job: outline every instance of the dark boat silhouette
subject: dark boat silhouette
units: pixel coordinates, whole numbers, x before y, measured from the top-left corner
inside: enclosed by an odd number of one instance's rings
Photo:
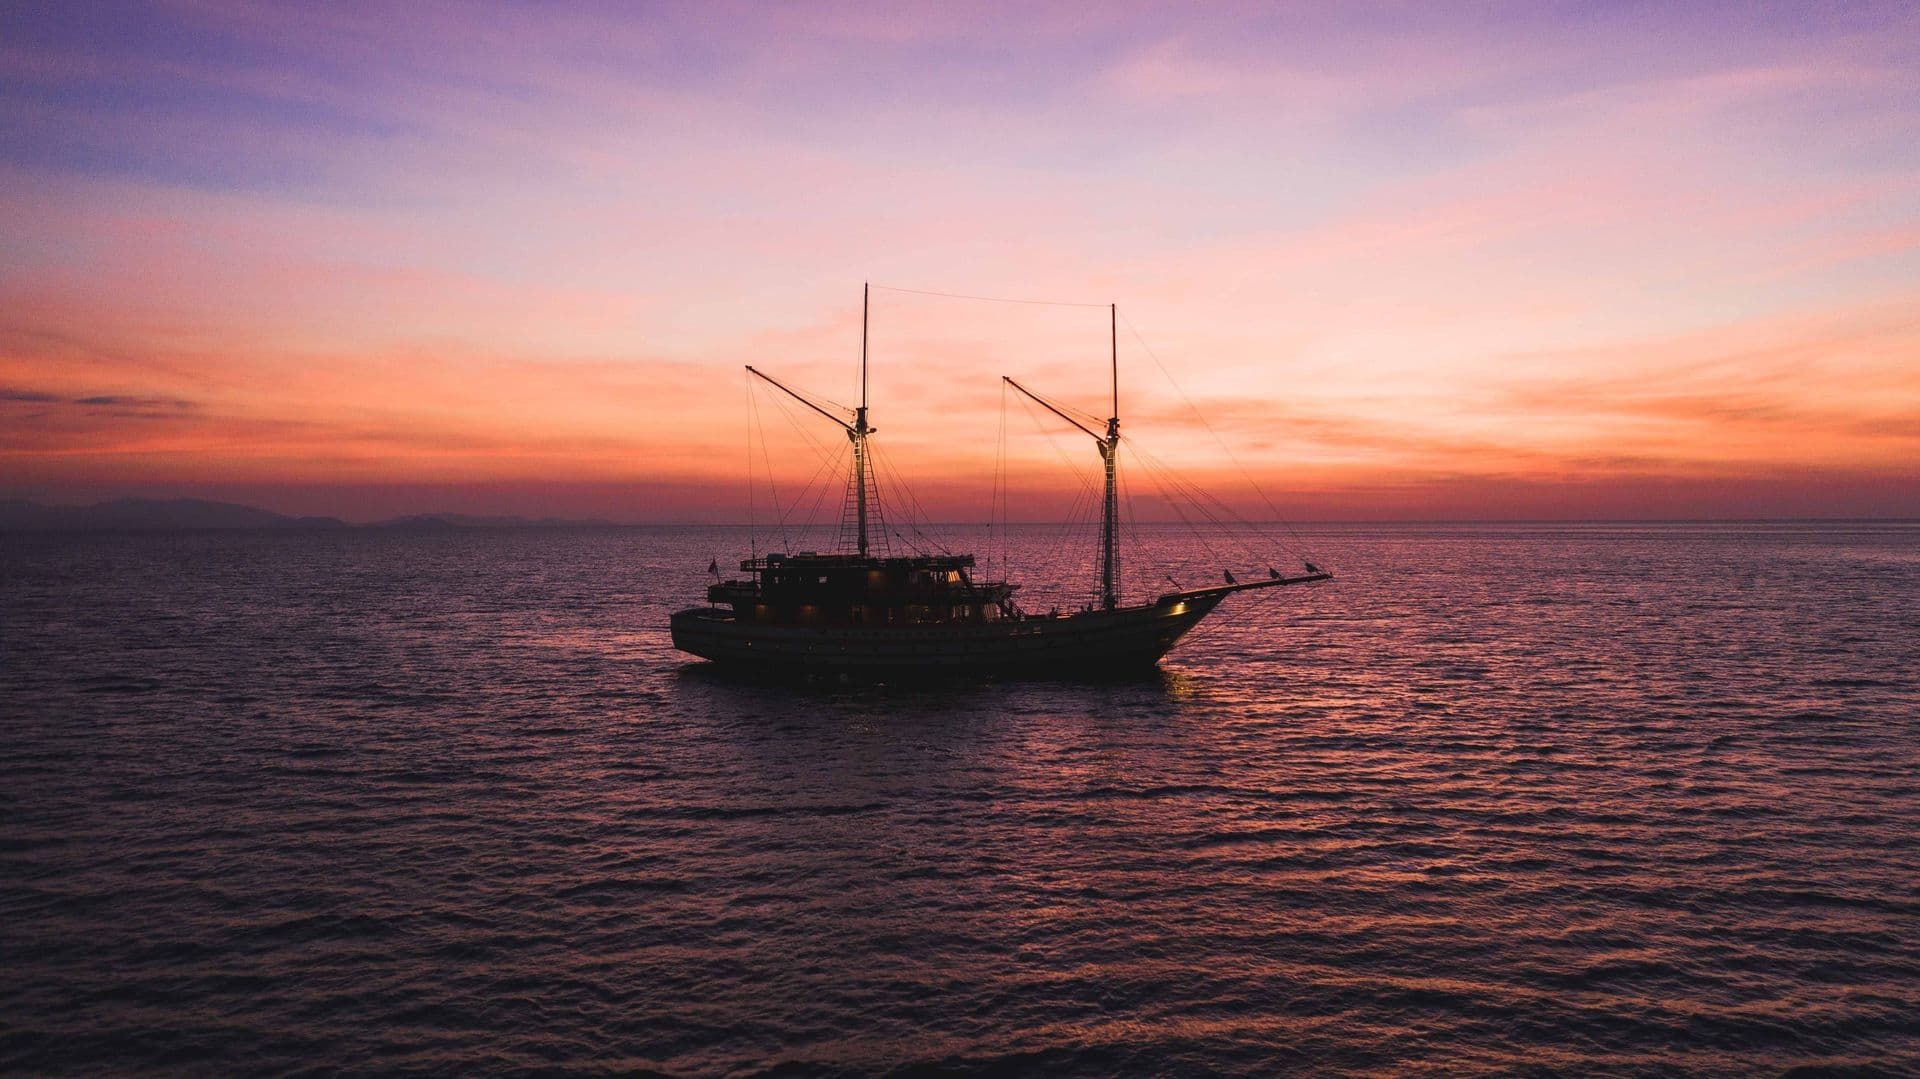
[[[1027,613],[1013,600],[1018,584],[975,579],[973,554],[877,556],[869,552],[869,489],[873,483],[867,401],[867,302],[863,294],[861,404],[848,419],[749,365],[747,371],[844,429],[851,445],[850,551],[776,553],[741,561],[747,579],[717,580],[708,590],[709,606],[688,608],[671,615],[671,633],[675,648],[726,666],[784,673],[902,676],[957,673],[1006,675],[1119,673],[1153,666],[1228,596],[1237,592],[1330,580],[1332,575],[1308,563],[1308,573],[1291,577],[1271,570],[1267,578],[1240,582],[1223,570],[1223,585],[1166,592],[1146,603],[1122,603],[1117,576],[1117,457],[1120,438],[1117,367],[1117,308],[1110,308],[1113,413],[1100,433],[1009,376],[1005,383],[1094,440],[1104,467],[1098,600],[1074,612]]]

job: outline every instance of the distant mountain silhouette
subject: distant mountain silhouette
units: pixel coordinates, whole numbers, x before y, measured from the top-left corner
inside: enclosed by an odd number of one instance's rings
[[[0,500],[0,532],[89,531],[285,530],[337,530],[357,527],[334,517],[295,517],[243,505],[197,499],[162,500],[128,498],[84,506],[44,505],[25,500]],[[447,531],[465,529],[587,526],[607,526],[613,523],[602,520],[573,521],[555,518],[530,519],[517,516],[477,516],[458,514],[419,514],[379,522],[364,527],[411,531]]]
[[[432,513],[405,516],[378,522],[368,527],[408,530],[436,531],[462,529],[553,527],[610,527],[615,523],[602,519],[577,520],[547,517],[532,519],[515,515],[495,516],[482,516],[448,513]]]

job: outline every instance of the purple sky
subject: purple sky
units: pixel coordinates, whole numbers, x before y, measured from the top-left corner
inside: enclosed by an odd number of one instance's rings
[[[841,5],[12,5],[0,30],[0,494],[67,501],[124,494],[199,494],[356,516],[424,506],[641,518],[738,516],[747,362],[846,400],[854,377],[860,283],[1119,304],[1142,336],[1123,339],[1129,434],[1156,455],[1244,500],[1238,473],[1186,400],[1298,516],[1920,516],[1920,9],[1907,5],[1126,6],[851,8]],[[1074,309],[1011,309],[885,293],[875,304],[875,389],[885,452],[940,507],[964,516],[984,497],[1005,372],[1094,408],[1102,395],[1104,325]],[[1036,513],[1075,479],[1023,415],[1015,453]],[[773,455],[798,475],[812,472],[813,445],[784,426]]]

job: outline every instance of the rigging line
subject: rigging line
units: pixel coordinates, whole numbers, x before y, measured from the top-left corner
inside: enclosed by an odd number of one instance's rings
[[[779,512],[782,538],[788,550],[792,550],[791,538],[786,527],[793,524],[795,516],[816,483],[821,484],[822,494],[832,486],[821,480],[836,471],[840,463],[835,456],[822,453],[814,471],[789,505],[782,511],[776,501],[775,510]],[[768,469],[771,485],[772,469],[769,452],[768,459]]]
[[[1253,621],[1245,616],[1265,612],[1280,598],[1281,588],[1254,590],[1247,605],[1250,609],[1245,611],[1240,621],[1244,623]],[[1212,619],[1202,622],[1194,631],[1189,633],[1186,639],[1191,641],[1208,639],[1220,633],[1224,628],[1224,620]]]
[[[1090,471],[1085,471],[1061,445],[1054,425],[1043,422],[1033,403],[1022,395],[1021,403],[1038,431],[1047,439],[1049,444],[1070,474],[1080,481],[1086,490],[1092,490],[1094,486]]]
[[[800,422],[802,417],[798,412],[795,403],[777,394],[773,399],[788,421],[801,436],[818,454],[838,459],[840,455],[836,447],[830,447],[812,432],[813,425]]]
[[[1009,401],[1008,387],[1003,380],[1000,386],[1002,396],[999,462],[1000,486],[1000,511],[1002,580],[1011,579],[1011,548],[1013,540],[1011,534],[1011,460],[1010,456],[1011,434],[1008,405]]]
[[[1234,540],[1241,552],[1258,561],[1270,559],[1272,553],[1263,551],[1245,539],[1237,538],[1222,517],[1229,518],[1246,532],[1276,547],[1291,558],[1312,558],[1303,547],[1291,544],[1261,528],[1241,515],[1230,506],[1192,481],[1186,479],[1144,449],[1136,441],[1132,447],[1137,457],[1155,467],[1165,470],[1168,476],[1199,511],[1224,532],[1228,539]],[[1211,502],[1221,513],[1216,513],[1207,506]]]
[[[1287,518],[1281,514],[1274,503],[1233,452],[1231,448],[1212,426],[1198,407],[1175,379],[1131,321],[1124,316],[1120,316],[1121,320],[1127,322],[1132,335],[1156,366],[1227,455],[1274,516],[1274,521],[1284,527],[1304,549],[1305,541]]]
[[[1075,539],[1092,504],[1092,493],[1087,485],[1074,490],[1062,509],[1060,518],[1052,522],[1041,522],[1040,528],[1052,527],[1053,533],[1052,539],[1047,549],[1055,554],[1056,560],[1062,552],[1077,550],[1079,545],[1071,541]]]
[[[1167,504],[1180,519],[1195,540],[1205,552],[1207,559],[1217,566],[1225,561],[1208,541],[1203,531],[1196,525],[1181,506],[1180,502],[1163,486],[1160,486],[1162,493],[1167,496]]]
[[[749,422],[746,429],[746,466],[749,503],[749,526],[750,560],[757,560],[757,547],[755,501],[754,493],[753,430],[752,416],[754,416],[752,374],[749,372],[744,375],[749,406]]]
[[[1077,508],[1082,497],[1094,498],[1095,485],[1090,474],[1083,474],[1082,469],[1076,465],[1061,446],[1051,426],[1043,423],[1032,402],[1026,400],[1023,395],[1022,404],[1038,430],[1044,435],[1069,472],[1081,485],[1073,500],[1073,507]],[[1056,550],[1071,538],[1071,531],[1079,524],[1077,519],[1068,522],[1067,527],[1055,538]]]
[[[806,547],[814,526],[815,516],[826,495],[833,490],[832,477],[838,474],[837,462],[828,461],[821,464],[796,497],[788,511],[787,522],[795,527],[799,546]],[[799,512],[809,495],[814,495],[813,508],[804,521],[798,519]],[[819,494],[814,494],[817,483]]]
[[[787,532],[785,514],[781,512],[780,503],[772,466],[763,417],[757,406],[758,396],[749,372],[749,394],[750,408],[761,442],[762,459],[768,478],[771,506],[776,519],[775,526],[780,535],[783,549],[792,550]]]
[[[1044,406],[1062,413],[1075,413],[1096,429],[1104,426],[1108,418],[1044,394],[1035,394],[1023,384],[1020,388],[1023,394],[1039,400]]]
[[[932,547],[947,555],[953,553],[945,545],[922,529],[920,525],[933,526],[930,517],[918,501],[917,496],[897,468],[870,447],[867,455],[877,469],[883,469],[887,473],[891,490],[905,493],[907,503],[904,509],[907,515],[902,523]]]
[[[905,502],[893,502],[895,509],[902,516],[882,519],[882,528],[905,544],[917,554],[926,556],[934,547],[951,554],[920,527],[926,512],[919,506],[916,496],[899,471],[886,457],[869,445],[866,456],[874,471],[876,490],[879,475],[884,474],[888,479],[889,491],[897,495],[904,495]],[[903,527],[927,543],[925,547],[895,526]]]
[[[1091,421],[1094,426],[1099,427],[1104,426],[1108,417],[1099,416],[1094,413],[1072,405],[1057,401],[1053,403],[1065,411],[1077,413],[1081,416]]]
[[[1181,520],[1206,553],[1207,557],[1218,565],[1223,565],[1226,561],[1208,540],[1204,532],[1195,524],[1182,507],[1182,499],[1192,505],[1192,499],[1176,489],[1170,489],[1165,481],[1178,479],[1167,469],[1135,446],[1131,448],[1135,456],[1146,468],[1149,477],[1161,492],[1168,505]],[[1196,504],[1192,507],[1205,514],[1205,509]]]
[[[904,502],[894,502],[895,508],[903,515],[894,522],[903,525],[934,546],[940,546],[919,526],[931,523],[912,488],[906,482],[902,473],[892,465],[891,461],[870,445],[866,454],[876,472],[876,488],[878,474],[884,472],[888,479],[889,491],[895,496],[904,496]]]
[[[1134,562],[1145,563],[1147,559],[1147,547],[1138,527],[1137,511],[1134,502],[1130,482],[1131,468],[1123,471],[1118,471],[1117,476],[1123,495],[1125,510],[1122,520],[1133,549],[1139,558],[1127,560],[1127,566],[1132,569],[1136,583],[1145,595],[1154,595],[1154,586],[1146,579],[1144,566],[1135,566]]]
[[[1101,497],[1091,474],[1083,471],[1066,452],[1055,432],[1056,425],[1043,423],[1034,403],[1024,395],[1019,395],[1022,405],[1037,429],[1042,433],[1067,470],[1079,483],[1050,547],[1055,553],[1075,549],[1079,546],[1072,542],[1084,531],[1089,531],[1093,509]],[[1073,574],[1055,573],[1056,577],[1076,576],[1087,566],[1075,565]],[[1096,582],[1090,594],[1097,598],[1100,590]]]
[[[805,396],[834,407],[848,413],[851,418],[858,412],[855,408],[844,404],[820,394],[809,391]]]
[[[794,398],[817,407],[826,405],[847,413],[849,425],[855,416],[857,410],[851,406],[846,405],[815,391],[797,389],[775,381],[756,369],[754,373],[762,379],[783,390]],[[821,409],[824,413],[828,409]]]
[[[1146,553],[1133,528],[1131,519],[1132,507],[1128,471],[1115,467],[1116,505],[1114,540],[1116,589],[1125,595],[1130,585],[1140,585],[1137,562],[1144,562]]]
[[[1040,554],[1034,558],[1030,569],[1045,567],[1048,572],[1039,575],[1046,579],[1060,581],[1080,578],[1082,572],[1091,572],[1091,563],[1084,558],[1077,558],[1071,553],[1085,550],[1089,545],[1080,541],[1091,536],[1090,516],[1097,499],[1092,483],[1083,482],[1071,495],[1061,516],[1053,522],[1043,522],[1035,524]],[[1043,600],[1050,602],[1061,594],[1049,589],[1038,593]],[[1076,588],[1065,594],[1086,595]]]
[[[1174,489],[1197,512],[1204,516],[1223,541],[1237,548],[1239,552],[1256,561],[1271,561],[1271,556],[1260,551],[1236,533],[1247,530],[1264,538],[1269,538],[1233,513],[1229,507],[1221,506],[1226,512],[1225,518],[1209,506],[1207,492],[1155,459],[1153,466],[1163,470]],[[1142,453],[1143,460],[1150,456]]]
[[[1055,552],[1088,551],[1093,547],[1095,532],[1094,513],[1101,500],[1099,493],[1094,490],[1092,484],[1087,484],[1076,495],[1069,508],[1069,514],[1053,544]],[[1083,555],[1074,558],[1077,566],[1085,569],[1091,576],[1090,594],[1097,595],[1099,590],[1097,561]]]
[[[1087,597],[1089,603],[1097,602],[1103,594],[1098,559],[1089,554],[1095,546],[1094,537],[1098,535],[1095,515],[1104,511],[1104,497],[1090,481],[1075,504],[1075,514],[1068,528],[1070,532],[1077,540],[1069,546],[1063,538],[1058,549],[1082,552],[1075,559],[1079,571],[1084,574],[1085,590],[1079,594]]]
[[[873,284],[870,288],[901,293],[987,302],[1045,306],[1106,309],[1111,305],[1103,303],[1089,303],[996,297],[907,288],[877,284]]]
[[[922,540],[930,550],[936,550],[945,555],[952,555],[953,551],[939,538],[927,530],[934,525],[926,511],[917,503],[917,497],[909,491],[908,497],[911,504],[911,514],[904,522],[907,528]],[[895,477],[891,482],[900,487],[899,471],[888,464],[889,472]]]
[[[803,539],[812,535],[816,519],[827,495],[833,488],[833,484],[822,482],[820,486],[820,492],[816,497],[805,522],[800,529],[800,533]],[[819,549],[820,545],[815,543],[814,548]]]
[[[889,488],[885,500],[881,496],[881,486],[879,482],[880,460],[870,443],[866,448],[865,457],[873,519],[881,530],[881,546],[883,555],[890,558],[894,554],[888,534],[899,535],[898,530],[892,527],[893,522],[888,518],[888,506],[892,505],[893,488]]]
[[[1007,445],[1006,404],[1007,386],[1003,379],[1000,388],[1002,397],[999,424],[997,451],[992,493],[990,497],[988,528],[989,532],[988,571],[990,576],[993,556],[996,552],[994,540],[999,539],[1003,580],[1007,571],[1008,559],[1005,551],[1008,541],[1004,531],[1004,521],[996,517],[996,513],[1004,515],[1003,503],[1005,496],[1004,488]],[[996,529],[997,519],[1000,523]]]
[[[1301,549],[1260,528],[1243,517],[1229,505],[1170,468],[1136,445],[1135,449],[1143,461],[1151,461],[1151,466],[1165,471],[1168,479],[1183,498],[1212,524],[1222,539],[1242,554],[1257,562],[1273,560],[1273,552],[1261,550],[1249,537],[1264,541],[1289,557],[1307,557]]]
[[[832,485],[821,481],[843,467],[843,457],[833,449],[822,444],[806,424],[802,423],[795,405],[776,396],[776,403],[791,426],[815,451],[819,465],[787,512],[785,519],[790,522],[817,481],[821,483],[821,493],[816,499],[813,511],[809,513],[802,535],[803,540],[810,534],[818,509]]]
[[[832,447],[822,444],[803,423],[793,407],[777,400],[775,402],[781,410],[781,414],[806,446],[814,452],[814,460],[822,465],[841,466],[841,455]],[[772,468],[772,463],[768,463],[768,468]],[[795,455],[795,459],[799,459],[799,455]]]
[[[814,471],[793,501],[785,510],[781,511],[776,498],[775,510],[780,513],[783,543],[788,543],[788,550],[793,549],[785,529],[815,484],[825,475],[836,469],[840,465],[839,457],[820,446],[807,430],[799,423],[792,406],[782,403],[776,397],[776,403],[788,420],[815,449],[818,463]],[[770,486],[772,481],[772,469],[769,448],[766,452]],[[822,485],[823,493],[831,485]]]
[[[1068,507],[1066,521],[1050,548],[1055,553],[1048,563],[1049,567],[1062,567],[1047,574],[1052,580],[1061,581],[1078,579],[1087,582],[1084,586],[1071,588],[1058,594],[1092,598],[1098,594],[1097,568],[1091,560],[1068,552],[1084,552],[1089,545],[1081,541],[1091,535],[1091,517],[1094,501],[1091,491],[1082,491]],[[1048,595],[1051,599],[1056,594],[1049,591]]]
[[[1290,559],[1310,560],[1313,556],[1306,551],[1303,544],[1291,542],[1247,519],[1226,502],[1142,450],[1143,459],[1152,460],[1154,466],[1166,471],[1168,479],[1183,498],[1218,530],[1222,539],[1239,552],[1257,563],[1264,562],[1270,565],[1277,555]]]
[[[813,493],[815,484],[819,482],[823,498],[825,492],[831,488],[830,484],[820,482],[824,477],[831,474],[833,462],[826,462],[819,466],[782,514],[783,534],[783,542],[787,539],[784,526],[791,523],[809,494]],[[788,550],[794,549],[790,544]]]
[[[868,455],[876,470],[887,475],[891,491],[904,495],[905,503],[895,503],[904,516],[893,521],[926,542],[924,546],[894,527],[892,533],[920,555],[929,555],[935,548],[944,554],[952,553],[945,545],[925,531],[921,526],[932,524],[911,487],[890,460],[870,447]]]
[[[1262,529],[1256,524],[1243,517],[1228,504],[1191,481],[1183,481],[1192,489],[1196,504],[1204,508],[1210,503],[1219,511],[1218,516],[1209,511],[1209,516],[1220,522],[1224,529],[1226,524],[1222,517],[1229,519],[1240,528],[1227,530],[1228,536],[1236,542],[1242,552],[1257,560],[1271,556],[1254,545],[1254,538],[1273,544],[1279,551],[1295,559],[1310,560],[1312,556],[1302,548],[1288,543]]]
[[[864,477],[858,478],[850,471],[843,489],[843,497],[835,541],[837,549],[845,550],[856,534],[858,482],[861,478],[865,479],[869,492],[870,516],[878,530],[879,544],[885,555],[891,555],[889,528],[880,494],[874,457],[869,446],[864,456]]]
[[[1222,561],[1224,568],[1230,568],[1230,560],[1235,555],[1243,556],[1256,565],[1263,563],[1271,564],[1274,560],[1271,555],[1259,552],[1236,534],[1238,530],[1211,510],[1203,501],[1186,492],[1180,492],[1190,507],[1206,519],[1216,537],[1230,548],[1224,552],[1216,551],[1202,539],[1202,543],[1207,546],[1210,555]],[[1179,491],[1179,484],[1186,482],[1170,472],[1169,477],[1175,485],[1175,490]]]

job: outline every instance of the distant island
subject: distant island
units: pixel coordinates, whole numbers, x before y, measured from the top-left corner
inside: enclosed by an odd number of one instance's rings
[[[83,506],[45,505],[26,500],[0,500],[0,532],[253,530],[306,531],[373,529],[428,532],[477,529],[577,527],[610,527],[615,523],[601,519],[579,520],[437,513],[418,514],[358,525],[330,516],[290,516],[250,506],[199,499],[157,499],[125,498]]]

